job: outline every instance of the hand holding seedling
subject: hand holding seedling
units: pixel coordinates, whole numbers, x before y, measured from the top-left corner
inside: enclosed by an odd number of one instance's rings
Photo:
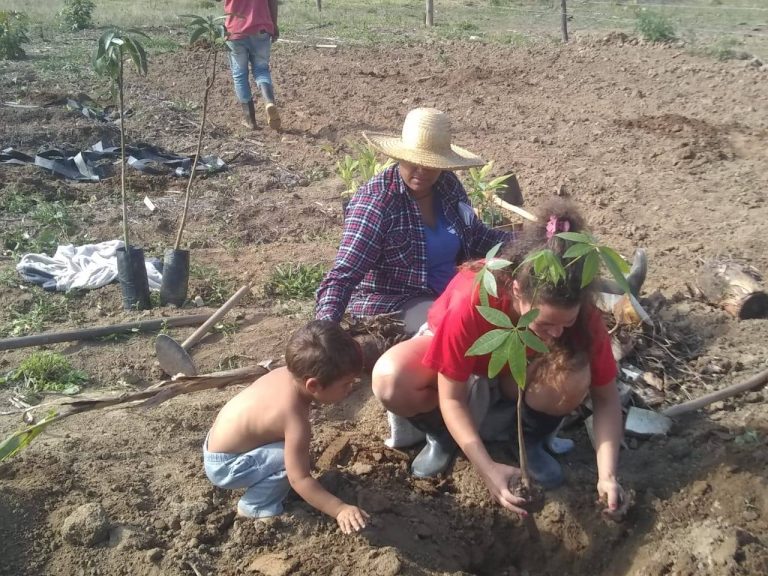
[[[510,487],[520,483],[521,472],[520,469],[515,467],[493,462],[486,471],[482,473],[483,479],[493,499],[505,508],[522,516],[526,516],[527,512],[524,508],[526,501],[525,499],[515,495],[510,491]]]
[[[602,513],[605,518],[618,522],[623,520],[632,502],[632,497],[631,492],[626,492],[614,477],[609,479],[600,479],[597,484],[598,493],[600,498],[598,504],[603,507]]]
[[[336,516],[336,521],[344,534],[350,534],[354,532],[358,532],[366,527],[366,521],[370,519],[370,516],[363,510],[356,506],[344,504]]]

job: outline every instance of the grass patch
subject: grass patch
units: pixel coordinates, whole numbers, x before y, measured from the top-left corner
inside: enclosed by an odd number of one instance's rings
[[[71,242],[71,237],[78,232],[70,208],[62,201],[49,202],[33,196],[13,193],[3,197],[0,203],[0,211],[18,217],[7,219],[0,234],[0,244],[4,250],[8,251],[15,257],[28,252],[36,253],[41,252],[52,254],[59,244]]]
[[[22,361],[17,369],[0,378],[0,385],[13,388],[25,397],[25,402],[36,403],[40,401],[42,395],[49,392],[56,392],[64,394],[76,394],[89,380],[88,375],[84,372],[74,369],[67,358],[59,354],[47,351],[41,351],[33,353]]]
[[[30,299],[10,305],[9,313],[10,318],[8,322],[0,327],[0,337],[17,337],[41,332],[45,327],[65,321],[73,321],[79,324],[82,320],[82,315],[70,307],[71,300],[76,297],[76,293],[64,295],[52,294],[36,289],[31,295]]]
[[[646,40],[652,42],[664,42],[676,39],[676,32],[673,24],[667,16],[660,12],[644,9],[637,10],[635,27],[638,33]]]
[[[142,38],[142,44],[151,55],[155,55],[177,51],[182,45],[176,40],[170,37],[163,35],[150,34],[148,38]]]
[[[231,279],[222,276],[217,269],[209,266],[191,263],[190,268],[190,286],[189,293],[195,296],[200,296],[206,306],[219,306],[231,297],[236,291],[235,282]]]
[[[290,263],[277,266],[264,286],[264,291],[267,296],[278,298],[293,299],[308,299],[313,297],[325,273],[323,267],[319,265],[294,264]]]

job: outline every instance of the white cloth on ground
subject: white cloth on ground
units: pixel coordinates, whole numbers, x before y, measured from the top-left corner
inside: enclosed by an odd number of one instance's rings
[[[116,250],[125,246],[122,240],[112,240],[105,242],[75,246],[71,244],[58,246],[54,256],[50,257],[45,254],[25,254],[16,266],[17,271],[23,275],[25,271],[33,272],[38,271],[52,277],[55,281],[57,291],[68,291],[74,289],[95,289],[113,282],[118,276]],[[159,290],[162,276],[152,263],[145,262],[150,290]]]

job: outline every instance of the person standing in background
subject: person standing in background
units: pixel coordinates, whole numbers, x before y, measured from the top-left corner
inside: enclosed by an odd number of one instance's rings
[[[242,124],[251,129],[256,129],[256,113],[249,81],[249,70],[253,74],[265,104],[265,109],[268,126],[279,132],[281,128],[281,120],[276,104],[272,79],[269,66],[271,49],[271,43],[279,39],[278,16],[278,0],[224,0],[224,6],[227,17],[225,24],[227,32],[227,43],[230,49],[229,58],[236,96],[242,107],[244,116]]]

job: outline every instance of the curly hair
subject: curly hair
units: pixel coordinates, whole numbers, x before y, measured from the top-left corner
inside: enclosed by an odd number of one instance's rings
[[[511,261],[511,266],[493,272],[500,290],[511,293],[513,280],[517,282],[523,297],[533,304],[538,303],[563,308],[570,308],[581,305],[575,325],[565,330],[564,334],[578,334],[578,338],[565,338],[561,340],[577,342],[580,350],[588,349],[591,341],[587,328],[587,315],[590,307],[582,305],[593,302],[593,292],[591,284],[582,288],[584,260],[580,258],[564,267],[565,277],[556,283],[536,275],[533,264],[524,260],[529,256],[546,248],[561,259],[574,242],[556,236],[559,231],[586,232],[585,221],[573,202],[559,197],[554,197],[544,202],[536,211],[537,222],[526,222],[519,237],[503,246],[497,257]],[[482,267],[482,260],[465,264],[463,268],[476,271]]]

